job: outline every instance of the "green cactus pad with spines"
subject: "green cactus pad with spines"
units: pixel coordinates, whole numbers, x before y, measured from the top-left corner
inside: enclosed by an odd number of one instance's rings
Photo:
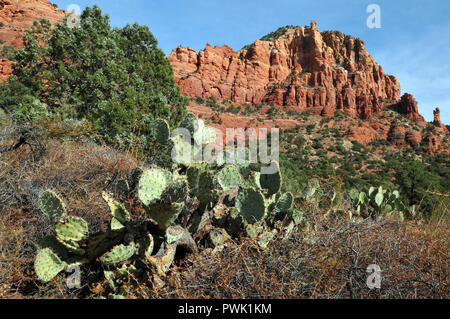
[[[62,217],[66,215],[66,209],[63,201],[57,194],[50,190],[45,190],[41,195],[39,199],[40,208],[41,212],[49,218],[52,222],[56,222]]]
[[[156,203],[147,207],[146,211],[152,219],[156,221],[160,229],[165,230],[177,219],[179,215],[185,207],[184,203]]]
[[[56,234],[58,239],[62,240],[65,242],[78,242],[84,240],[88,237],[89,232],[88,225],[86,221],[79,217],[71,216],[65,216],[56,224],[55,228]]]
[[[107,203],[110,209],[112,217],[111,224],[110,226],[111,230],[119,230],[124,228],[125,224],[131,220],[131,217],[129,213],[126,209],[124,205],[115,200],[112,196],[105,192],[103,192],[102,196],[103,198]]]
[[[265,249],[273,239],[274,239],[278,232],[275,228],[274,230],[270,231],[263,232],[263,233],[259,235],[258,240],[258,244],[261,248]]]
[[[55,277],[62,271],[63,271],[67,264],[62,261],[50,248],[46,248],[39,251],[35,259],[34,266],[35,272],[39,279],[43,282],[49,282]]]
[[[100,260],[104,266],[113,266],[121,262],[125,261],[129,259],[135,254],[136,250],[135,244],[133,243],[127,246],[126,246],[122,244],[122,245],[115,246],[112,250],[103,255],[100,259]]]
[[[241,189],[237,196],[235,205],[239,212],[244,218],[248,223],[252,224],[261,220],[265,213],[265,203],[263,195],[258,191],[252,188],[246,189]]]
[[[226,219],[226,224],[225,222],[224,226],[229,234],[235,237],[239,236],[242,232],[244,228],[245,224],[245,220],[244,218],[235,207],[230,210],[230,211]]]
[[[292,193],[283,193],[278,199],[275,205],[275,210],[278,212],[286,212],[291,209],[293,202],[293,197]]]
[[[166,241],[168,244],[172,244],[178,241],[182,238],[184,233],[184,229],[180,226],[172,226],[166,229]]]
[[[256,176],[257,185],[263,190],[266,192],[266,197],[270,197],[280,191],[282,180],[279,165],[277,161],[273,161],[272,163],[275,163],[276,167],[278,168],[276,173],[272,174],[264,174],[258,173]]]
[[[161,197],[161,201],[165,203],[171,203],[180,202],[184,201],[189,190],[187,184],[187,180],[183,178],[179,178],[176,180],[168,185],[164,192],[162,193]]]
[[[172,182],[172,176],[170,172],[166,170],[158,168],[153,168],[145,171],[141,176],[139,183],[138,195],[140,200],[143,204],[147,206],[152,204],[160,200],[162,194],[170,183]]]
[[[218,182],[224,191],[227,191],[237,187],[241,184],[242,180],[241,176],[238,169],[233,165],[229,165],[225,167],[217,174],[217,178]]]
[[[70,241],[65,241],[60,238],[57,235],[57,240],[63,245],[64,245],[67,250],[72,253],[79,255],[84,255],[86,251],[80,247],[78,243]]]
[[[185,164],[185,165],[193,163],[194,159],[194,148],[191,141],[187,141],[181,136],[176,136],[176,137],[172,139],[173,145],[172,154],[172,159],[175,163],[180,164]]]
[[[167,121],[163,119],[156,119],[152,126],[152,134],[156,141],[160,144],[168,144],[168,143],[170,136],[170,130],[169,125]]]
[[[192,195],[197,197],[201,204],[201,207],[205,208],[208,204],[213,203],[218,199],[218,193],[215,188],[214,181],[214,175],[209,171],[204,169],[200,166],[190,166],[187,171],[187,175],[189,186],[190,191]]]
[[[94,260],[107,252],[115,246],[123,242],[124,238],[124,231],[107,231],[109,232],[99,234],[99,235],[89,238],[87,245],[87,257],[92,260]]]
[[[42,250],[46,248],[50,249],[55,253],[62,259],[64,260],[68,258],[69,254],[67,248],[61,243],[53,236],[46,236],[39,241],[37,246],[38,250]]]

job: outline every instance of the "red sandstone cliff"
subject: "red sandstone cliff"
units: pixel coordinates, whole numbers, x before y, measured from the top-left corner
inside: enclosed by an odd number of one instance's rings
[[[382,112],[382,101],[400,101],[400,85],[395,77],[385,75],[382,69],[367,52],[362,41],[335,31],[319,32],[314,21],[310,27],[301,27],[283,28],[237,52],[226,46],[213,48],[209,45],[197,54],[192,48],[177,47],[168,58],[174,67],[176,81],[186,96],[206,98],[212,96],[218,99],[227,99],[239,104],[248,103],[252,104],[267,103],[301,112],[307,110],[314,114],[333,115],[336,110],[341,110],[353,116],[369,120],[374,113]]]
[[[65,16],[65,12],[56,8],[47,0],[0,0],[0,40],[6,45],[18,48],[23,47],[22,40],[24,32],[30,28],[35,20],[38,20],[43,18],[48,20],[53,24],[62,20]],[[5,79],[11,72],[11,63],[6,60],[0,59],[0,80]]]

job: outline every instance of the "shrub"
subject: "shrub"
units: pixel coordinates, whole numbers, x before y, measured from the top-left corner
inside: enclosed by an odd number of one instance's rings
[[[46,20],[36,21],[30,30],[25,33],[23,42],[25,47],[14,51],[12,58],[15,62],[12,75],[6,83],[0,86],[0,100],[3,108],[10,113],[17,113],[19,121],[29,121],[31,116],[41,116],[35,112],[42,109],[42,105],[34,103],[34,98],[45,105],[49,114],[56,114],[64,118],[87,119],[96,127],[104,140],[124,147],[135,141],[137,136],[141,136],[142,145],[148,145],[149,124],[155,116],[167,119],[171,125],[179,122],[184,115],[187,98],[183,97],[175,83],[171,66],[162,50],[157,47],[157,41],[147,27],[136,24],[126,26],[122,28],[111,28],[108,14],[104,16],[98,6],[87,7],[80,17],[80,27],[72,27],[67,24],[67,18],[52,29],[50,23]]]

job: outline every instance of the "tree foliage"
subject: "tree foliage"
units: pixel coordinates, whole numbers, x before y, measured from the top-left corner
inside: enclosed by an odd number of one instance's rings
[[[80,26],[73,26],[68,22],[69,17],[52,29],[50,23],[46,20],[36,21],[31,29],[25,33],[23,43],[25,48],[12,51],[10,58],[15,62],[12,76],[0,88],[0,99],[2,107],[9,113],[17,114],[18,120],[31,121],[36,114],[35,105],[45,105],[46,110],[45,115],[56,115],[64,119],[86,120],[92,123],[105,141],[121,146],[134,140],[137,134],[143,138],[143,142],[147,143],[150,124],[157,117],[167,119],[171,127],[179,122],[184,115],[187,101],[174,82],[173,71],[162,50],[157,47],[157,41],[148,28],[137,24],[129,25],[122,28],[111,28],[109,16],[102,13],[98,6],[87,7],[80,17]]]

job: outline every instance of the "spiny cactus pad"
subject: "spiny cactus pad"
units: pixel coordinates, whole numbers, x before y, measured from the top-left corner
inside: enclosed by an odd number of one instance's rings
[[[46,248],[39,251],[36,257],[34,265],[35,272],[39,279],[43,282],[48,282],[56,276],[62,271],[63,271],[66,265],[50,248]]]
[[[216,201],[218,197],[218,193],[215,188],[214,181],[214,176],[210,171],[206,170],[199,166],[190,166],[187,171],[187,175],[189,186],[190,191],[192,195],[197,197],[200,202],[202,207],[206,207],[210,203],[212,203]]]
[[[172,176],[170,172],[166,170],[157,168],[153,168],[145,171],[142,175],[139,182],[139,187],[138,194],[139,198],[143,204],[147,206],[152,204],[160,200],[162,194],[167,187],[172,181]]]
[[[112,250],[103,255],[100,259],[103,265],[106,266],[112,266],[129,259],[135,254],[136,248],[134,243],[131,244],[127,246],[123,245],[121,245],[115,246]]]
[[[186,179],[179,178],[167,186],[167,187],[161,196],[161,201],[165,203],[172,203],[184,201],[188,192],[188,188],[187,181]]]
[[[55,229],[58,239],[62,240],[66,242],[78,242],[83,240],[87,238],[89,233],[88,229],[88,225],[86,221],[79,217],[71,216],[67,216],[63,218],[56,224]]]
[[[112,217],[110,229],[111,227],[111,230],[116,230],[123,229],[125,224],[129,221],[131,220],[130,214],[129,213],[126,209],[124,205],[115,200],[112,196],[105,192],[103,192],[102,196],[103,198],[107,203],[110,208]]]
[[[280,190],[281,184],[282,181],[278,162],[274,161],[273,162],[277,167],[278,169],[276,173],[272,174],[264,174],[258,173],[256,176],[257,180],[257,184],[261,187],[261,189],[265,191],[267,196],[270,197],[275,194]]]
[[[242,181],[241,176],[238,169],[233,165],[230,165],[225,167],[217,174],[217,178],[218,182],[224,191],[227,191],[237,187],[241,184]]]
[[[165,230],[177,219],[179,215],[185,207],[184,203],[172,203],[174,204],[166,203],[156,203],[147,207],[146,210],[152,219],[156,221],[160,229]]]
[[[69,256],[68,252],[65,246],[58,241],[55,236],[46,236],[39,241],[37,246],[39,250],[44,250],[42,249],[48,248],[50,249],[61,258],[66,260]]]
[[[252,188],[242,189],[240,190],[236,199],[236,207],[241,215],[244,217],[247,222],[251,224],[256,222],[262,219],[265,213],[265,204],[263,195],[258,191]]]
[[[170,226],[166,231],[166,241],[168,244],[172,244],[178,241],[182,238],[184,233],[184,229],[180,226]]]
[[[169,125],[167,121],[163,119],[158,119],[153,123],[152,130],[152,134],[156,141],[161,144],[167,144],[169,140],[170,134],[170,130]]]
[[[64,203],[60,197],[57,194],[50,190],[45,190],[41,195],[39,200],[41,212],[49,218],[52,222],[56,222],[62,217],[66,215],[66,211]]]
[[[286,212],[291,209],[293,202],[293,197],[292,193],[285,193],[281,195],[277,201],[275,206],[275,210],[279,212]]]

